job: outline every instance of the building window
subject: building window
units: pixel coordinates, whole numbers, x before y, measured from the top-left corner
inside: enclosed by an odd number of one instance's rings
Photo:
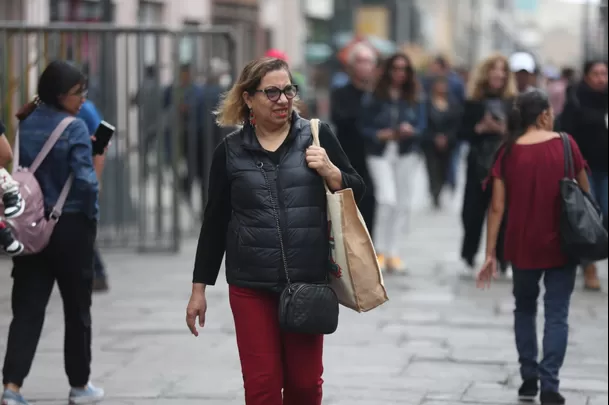
[[[162,24],[163,9],[163,5],[164,4],[150,1],[140,0],[138,11],[138,23],[142,26],[158,26]],[[157,39],[155,34],[146,34],[141,40],[143,43],[141,47],[142,51],[142,55],[141,56],[145,66],[154,65],[159,64],[157,52]]]
[[[103,20],[104,3],[109,0],[52,0],[49,2],[50,10],[50,22],[80,21],[91,22],[97,22]],[[111,10],[110,21],[114,21],[115,9],[113,1],[111,4]]]
[[[184,65],[194,63],[197,59],[197,39],[196,35],[190,35],[186,34],[181,38],[179,48],[179,59],[180,64]],[[200,27],[198,22],[190,21],[185,21],[183,25],[185,30],[185,31],[198,29],[196,28]]]

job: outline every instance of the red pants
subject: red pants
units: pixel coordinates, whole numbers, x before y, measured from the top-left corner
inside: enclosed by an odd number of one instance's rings
[[[278,295],[256,290],[230,286],[229,291],[230,303],[234,318],[238,346],[244,381],[246,405],[321,405],[322,398],[323,348],[323,336],[287,333],[280,330],[278,322]]]

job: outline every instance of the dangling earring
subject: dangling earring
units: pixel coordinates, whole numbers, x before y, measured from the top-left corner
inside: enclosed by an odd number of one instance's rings
[[[249,121],[250,125],[253,127],[255,127],[256,123],[256,121],[253,109],[250,108]]]

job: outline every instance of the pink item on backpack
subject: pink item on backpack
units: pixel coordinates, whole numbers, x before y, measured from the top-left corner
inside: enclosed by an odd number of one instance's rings
[[[25,205],[25,211],[18,217],[7,221],[16,240],[20,241],[24,247],[23,255],[39,253],[48,245],[55,226],[61,214],[73,182],[74,176],[70,174],[48,219],[45,215],[44,196],[39,184],[34,175],[36,171],[52,149],[65,130],[75,119],[74,117],[65,117],[54,130],[29,168],[19,167],[19,131],[16,132],[12,176],[19,184],[19,189]],[[5,208],[0,201],[0,212]]]

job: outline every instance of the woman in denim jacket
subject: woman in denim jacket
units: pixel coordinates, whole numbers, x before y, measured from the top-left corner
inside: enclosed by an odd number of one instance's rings
[[[103,398],[104,391],[90,384],[91,342],[91,307],[93,272],[93,252],[98,216],[98,182],[94,166],[91,136],[84,122],[77,118],[64,131],[35,174],[43,193],[45,206],[50,212],[70,174],[74,174],[74,180],[61,217],[55,227],[48,246],[41,253],[14,257],[12,300],[13,318],[10,326],[3,371],[4,391],[1,404],[22,405],[28,404],[19,392],[30,370],[43,326],[46,307],[56,281],[62,297],[65,321],[65,368],[71,388],[69,395],[70,403],[87,404],[97,402]],[[64,118],[77,115],[86,95],[86,79],[80,71],[66,62],[52,62],[41,75],[38,84],[38,101],[24,107],[18,116],[21,121],[19,126],[21,167],[29,167],[53,131]]]
[[[375,244],[379,257],[380,266],[390,271],[403,270],[403,265],[399,255],[399,246],[402,235],[406,229],[414,178],[420,160],[416,152],[419,136],[425,131],[426,123],[425,103],[420,99],[420,90],[411,61],[406,55],[398,53],[388,59],[374,92],[365,99],[360,124],[368,156],[367,161],[376,192],[377,208],[377,228],[375,232]]]

